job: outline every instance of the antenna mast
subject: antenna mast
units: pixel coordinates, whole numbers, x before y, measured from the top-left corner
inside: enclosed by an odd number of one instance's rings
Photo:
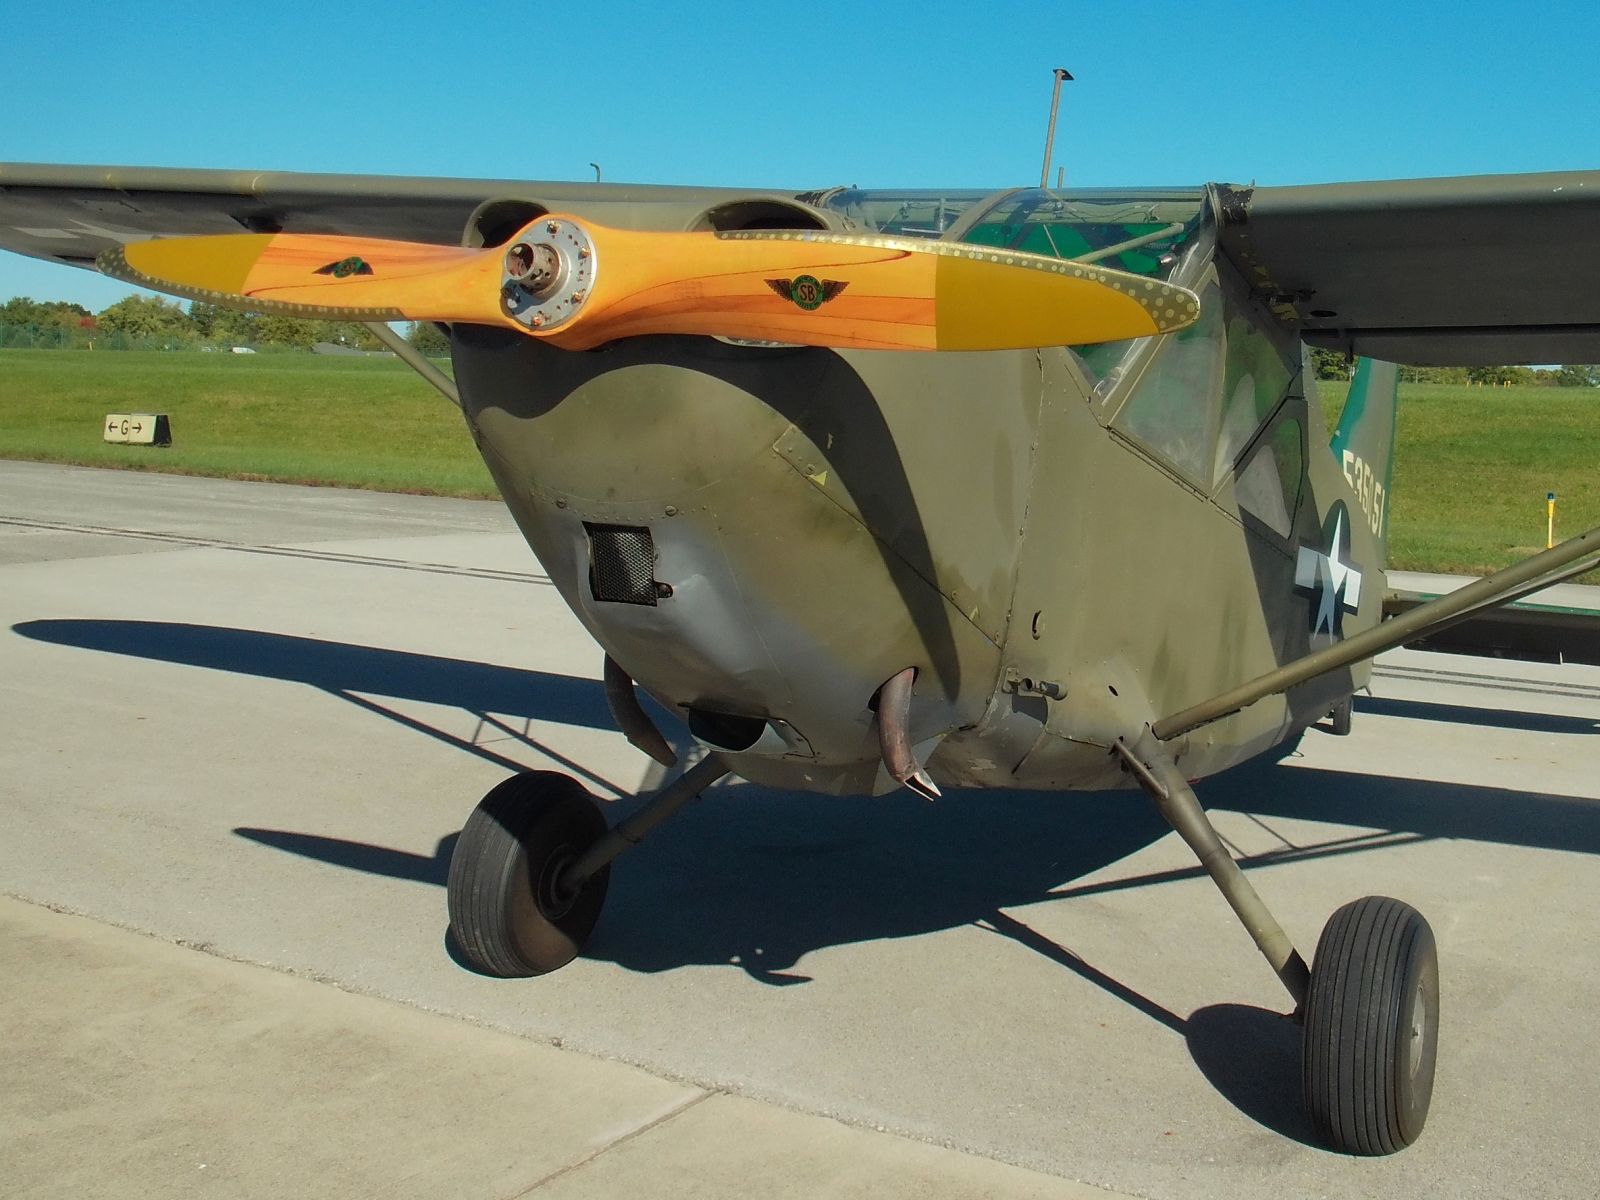
[[[1055,80],[1050,110],[1049,122],[1045,146],[1044,157],[1039,187],[1044,188],[1048,186],[1049,169],[1053,152],[1062,82],[1073,80],[1073,76],[1065,69],[1057,68],[1054,71]],[[1058,175],[1058,189],[1060,184]]]

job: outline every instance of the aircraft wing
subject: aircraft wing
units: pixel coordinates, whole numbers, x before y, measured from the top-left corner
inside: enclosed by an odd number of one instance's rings
[[[1600,363],[1600,170],[1287,187],[1221,187],[1220,244],[1256,290],[1313,345],[1404,363],[1428,365]]]
[[[1220,186],[1222,247],[1260,294],[1313,345],[1417,364],[1600,362],[1600,210],[1600,171],[1269,188]],[[752,200],[749,190],[618,184],[340,175],[160,168],[0,164],[0,248],[87,268],[101,250],[154,236],[287,231],[456,244],[473,213],[500,200],[524,218],[529,204],[578,213],[605,224],[632,228],[645,201],[655,228],[685,227],[718,202]],[[796,193],[772,192],[791,205]]]
[[[287,232],[322,233],[458,245],[468,221],[481,205],[497,201],[524,202],[516,207],[525,216],[527,203],[584,214],[598,221],[628,228],[631,207],[650,201],[653,220],[672,220],[678,207],[685,225],[720,200],[751,198],[749,190],[615,184],[281,173],[276,172],[0,163],[0,248],[44,259],[92,269],[96,255],[112,246],[155,236]]]

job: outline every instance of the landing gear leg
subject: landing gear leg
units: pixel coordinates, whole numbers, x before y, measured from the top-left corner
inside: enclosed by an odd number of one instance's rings
[[[479,972],[502,977],[525,977],[552,972],[574,959],[594,928],[605,900],[612,860],[730,770],[712,754],[655,795],[634,815],[611,831],[593,797],[572,777],[550,772],[523,772],[500,783],[486,795],[464,825],[449,867],[447,899],[451,931],[464,958]]]
[[[1160,742],[1147,730],[1133,747],[1120,739],[1114,747],[1166,819],[1190,847],[1235,912],[1294,1000],[1297,1013],[1303,1008],[1310,989],[1310,974],[1305,962],[1221,842],[1192,789]]]
[[[1439,1005],[1438,967],[1433,933],[1416,909],[1390,898],[1368,896],[1341,907],[1325,926],[1310,970],[1221,842],[1194,793],[1162,743],[1147,730],[1133,745],[1120,740],[1114,748],[1168,821],[1194,851],[1296,1003],[1295,1018],[1302,1023],[1302,1090],[1307,1111],[1319,1135],[1335,1149],[1355,1155],[1390,1155],[1419,1137],[1429,1111],[1437,1052]]]

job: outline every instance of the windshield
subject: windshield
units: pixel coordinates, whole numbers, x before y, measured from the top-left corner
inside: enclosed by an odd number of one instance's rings
[[[841,215],[851,231],[937,239],[1004,248],[1086,263],[1170,282],[1199,239],[1206,196],[1202,188],[1125,190],[1087,189],[1071,192],[1029,188],[995,192],[955,190],[869,190],[841,188],[825,193],[810,193],[805,200]],[[1092,381],[1110,382],[1115,369],[1138,341],[1072,347]]]
[[[924,190],[887,191],[839,189],[813,198],[816,203],[844,217],[853,229],[886,235],[943,239],[1015,250],[1083,262],[1098,262],[1115,269],[1165,280],[1171,275],[1199,224],[1204,194],[1200,188],[1135,191],[1087,190],[1071,193],[1032,188],[999,192]]]
[[[975,220],[961,235],[959,240],[1081,262],[1093,262],[1117,270],[1164,280],[1172,275],[1199,223],[1203,198],[1202,190],[1137,193],[1057,193],[1039,188],[1007,194]]]
[[[841,188],[807,199],[844,217],[851,230],[906,237],[941,238],[969,210],[996,195],[993,191],[960,191],[922,190],[883,191]]]

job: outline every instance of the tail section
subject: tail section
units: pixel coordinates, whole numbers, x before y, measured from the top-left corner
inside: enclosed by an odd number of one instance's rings
[[[1362,358],[1358,361],[1341,419],[1329,445],[1353,491],[1370,530],[1382,547],[1386,546],[1395,439],[1398,367],[1391,363]]]

